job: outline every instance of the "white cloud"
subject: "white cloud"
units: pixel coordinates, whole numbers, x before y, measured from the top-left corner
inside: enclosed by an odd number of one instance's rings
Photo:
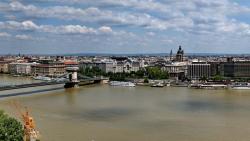
[[[211,46],[213,41],[215,46],[224,45],[216,43],[216,41],[222,44],[222,40],[226,40],[230,43],[234,43],[231,39],[237,38],[239,41],[250,37],[250,24],[247,18],[250,14],[250,9],[248,5],[244,6],[228,0],[139,0],[34,0],[36,2],[23,0],[8,0],[4,2],[0,2],[0,13],[4,15],[0,23],[0,28],[7,32],[13,31],[20,35],[24,34],[35,35],[36,32],[44,33],[48,36],[58,37],[67,39],[73,37],[72,42],[85,39],[85,42],[89,42],[91,38],[95,39],[95,46],[97,43],[101,44],[105,41],[110,42],[109,46],[115,46],[119,43],[123,46],[132,46],[131,41],[136,39],[145,37],[155,46],[162,44],[169,44],[173,45],[177,42],[184,42],[184,44],[192,46],[203,45]],[[159,38],[162,34],[170,36],[167,38]],[[123,37],[131,39],[126,44]],[[72,35],[85,35],[84,36],[70,36]],[[106,34],[114,36],[101,36]],[[38,2],[44,2],[41,6]],[[138,36],[136,35],[147,35],[145,36]],[[170,37],[176,37],[174,40]],[[7,15],[11,16],[8,19]],[[12,20],[10,21],[3,21],[5,20]]]
[[[107,34],[113,35],[114,34],[119,34],[119,32],[117,32],[113,31],[111,27],[107,26],[102,26],[96,29],[84,26],[78,25],[62,25],[58,26],[48,25],[38,25],[31,21],[25,21],[21,22],[13,21],[7,21],[5,22],[0,22],[0,29],[18,30],[25,31],[41,32],[57,34],[95,34],[95,35],[104,33]]]
[[[33,38],[31,36],[23,34],[19,35],[16,35],[16,37],[15,35],[16,39],[23,40],[32,40]]]
[[[155,33],[153,32],[147,32],[147,35],[151,36],[155,36]]]
[[[77,3],[85,4],[87,3],[92,6],[83,9],[69,6],[61,6],[39,7],[30,4],[26,5],[16,1],[9,4],[9,10],[23,12],[26,16],[42,18],[57,18],[65,20],[77,20],[83,22],[104,24],[111,26],[117,25],[138,26],[147,28],[164,30],[169,29],[175,29],[180,31],[184,30],[194,32],[206,33],[211,32],[211,28],[214,32],[219,31],[234,31],[227,28],[247,23],[238,21],[234,22],[237,24],[226,25],[230,27],[225,27],[224,23],[230,22],[230,15],[241,13],[250,13],[250,8],[239,4],[230,2],[227,0],[213,1],[215,0],[188,0],[190,1],[182,0],[175,1],[164,0],[161,2],[154,0],[88,0],[39,0],[45,2],[52,1],[50,2]],[[116,11],[97,8],[100,6],[113,6],[128,7],[134,9],[143,10],[139,12],[132,10],[120,10]],[[160,12],[161,18],[151,15],[149,11]],[[23,23],[25,27],[29,26],[34,28],[36,28],[33,24]],[[79,27],[74,27],[76,31],[79,32]],[[85,33],[87,29],[83,29],[82,32]],[[2,4],[6,8],[6,4]],[[73,27],[69,27],[71,31]],[[221,29],[219,30],[213,30],[215,29]]]
[[[120,12],[108,10],[102,10],[96,7],[89,7],[84,9],[66,6],[58,6],[42,8],[43,7],[37,7],[33,5],[24,5],[19,2],[13,2],[9,4],[10,10],[15,11],[23,12],[27,16],[34,17],[53,18],[57,18],[65,20],[78,20],[84,22],[96,22],[101,24],[103,23],[109,25],[123,25],[136,26],[140,26],[148,28],[161,29],[165,29],[172,28],[177,26],[184,27],[189,27],[191,19],[183,17],[184,16],[178,17],[176,15],[172,15],[173,19],[168,21],[164,20],[154,17],[149,14],[145,13],[137,13],[125,11],[126,12]],[[153,7],[148,5],[141,1],[136,5],[141,5],[140,3],[144,4],[145,9]],[[135,4],[138,2],[134,1],[134,2],[130,1],[129,5]],[[152,3],[154,5],[159,5],[152,2],[148,1],[148,3]],[[123,5],[127,5],[127,3],[123,1]],[[176,13],[171,11],[171,14]],[[164,9],[166,8],[161,8]]]
[[[105,33],[112,33],[112,31],[111,27],[105,26],[103,26],[99,28],[99,31]]]
[[[0,28],[7,29],[11,29],[26,30],[37,30],[39,27],[31,21],[25,21],[21,22],[13,21],[8,21],[4,22],[0,22]]]
[[[11,34],[10,34],[6,32],[0,32],[0,37],[11,37]]]

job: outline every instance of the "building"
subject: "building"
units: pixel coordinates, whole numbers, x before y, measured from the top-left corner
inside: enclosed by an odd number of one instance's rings
[[[66,68],[69,67],[79,67],[79,65],[77,61],[75,60],[66,60],[65,59],[64,64]]]
[[[214,62],[208,62],[209,65],[210,63],[210,69],[211,77],[213,77],[217,75],[220,75],[220,66],[221,62],[217,61],[212,61]]]
[[[187,70],[187,66],[186,62],[174,62],[166,64],[162,67],[163,72],[164,71],[167,71],[169,73],[169,77],[172,78],[178,79],[182,79],[186,76]]]
[[[125,60],[122,61],[120,60],[115,60],[114,65],[114,69],[115,71],[113,72],[118,73],[127,72],[125,73],[135,72],[139,71],[141,67],[140,67],[141,65],[139,61],[133,61],[129,59]]]
[[[65,64],[62,62],[53,62],[53,60],[40,60],[41,64],[35,65],[34,65],[30,68],[32,68],[32,75],[35,76],[41,76],[56,77],[61,76],[66,74]]]
[[[107,62],[80,62],[79,65],[80,70],[83,69],[97,67],[102,70],[102,71],[106,73],[111,72],[115,72],[115,70],[114,63],[109,61]]]
[[[229,62],[225,62],[221,63],[220,68],[221,69],[220,72],[221,76],[232,78],[250,78],[250,61],[236,61],[238,62],[231,61],[227,61]]]
[[[80,69],[84,69],[88,68],[97,67],[102,70],[102,71],[106,73],[110,72],[115,73],[120,73],[125,72],[129,73],[133,71],[134,72],[139,71],[142,65],[139,61],[133,61],[124,57],[116,57],[111,60],[102,61],[90,62],[91,61],[85,62],[80,62],[79,67]]]
[[[9,66],[9,72],[10,74],[23,75],[31,75],[31,66],[34,66],[38,64],[36,63],[10,63]]]
[[[184,58],[183,60],[184,55],[184,51],[180,45],[179,48],[177,52],[175,61],[179,62],[183,62]]]
[[[11,62],[7,61],[0,61],[0,73],[9,73],[9,63]]]
[[[200,79],[204,77],[206,78],[210,78],[211,76],[210,68],[210,64],[209,64],[205,62],[192,62],[192,64],[189,64],[187,68],[188,68],[187,71],[187,78],[188,78],[192,80],[196,80]]]

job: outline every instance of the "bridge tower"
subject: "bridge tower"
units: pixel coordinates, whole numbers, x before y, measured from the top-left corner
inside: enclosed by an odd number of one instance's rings
[[[77,71],[80,69],[77,67],[70,67],[66,68],[66,70],[68,74],[69,81],[65,83],[64,88],[67,88],[78,87],[79,82],[77,76]]]

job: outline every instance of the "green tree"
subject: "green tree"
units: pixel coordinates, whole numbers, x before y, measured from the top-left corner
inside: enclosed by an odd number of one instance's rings
[[[217,75],[212,78],[214,81],[221,81],[225,79],[220,75]]]
[[[18,121],[16,119],[12,118],[7,115],[2,111],[0,111],[0,140],[3,141],[22,141],[23,139],[24,132],[23,131],[22,124]]]
[[[144,83],[149,83],[149,82],[148,78],[145,78],[144,81]]]
[[[158,67],[147,67],[146,69],[146,73],[149,79],[168,79],[169,77],[169,75],[167,71],[160,70],[162,69]]]
[[[90,67],[80,69],[79,72],[83,75],[90,77],[99,76],[105,75],[105,73],[99,68],[95,66],[93,67],[90,68]]]
[[[136,72],[135,73],[136,77],[139,78],[143,78],[146,72],[144,71],[146,70],[141,70],[143,69],[139,70]]]

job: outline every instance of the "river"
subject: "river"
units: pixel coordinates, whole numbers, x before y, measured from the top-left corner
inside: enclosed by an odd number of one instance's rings
[[[195,89],[171,87],[159,88],[155,88],[139,86],[134,88],[117,87],[113,87],[106,85],[93,85],[72,89],[64,89],[42,93],[34,95],[0,99],[0,109],[3,109],[11,115],[16,116],[14,108],[9,105],[10,101],[17,101],[29,108],[36,122],[37,128],[40,132],[42,141],[137,141],[225,141],[245,141],[250,139],[250,91],[230,90],[199,90]],[[17,79],[17,83],[20,78],[12,78],[11,76],[10,80]]]

